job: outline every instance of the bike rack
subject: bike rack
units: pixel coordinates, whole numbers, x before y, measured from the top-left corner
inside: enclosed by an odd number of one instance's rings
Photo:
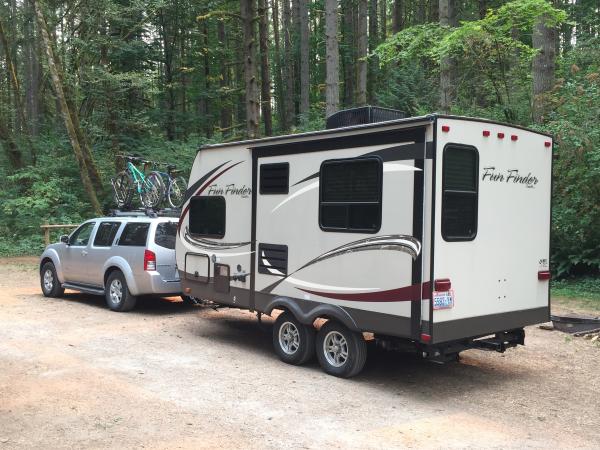
[[[144,209],[121,210],[117,209],[110,209],[107,215],[109,217],[148,217],[152,218],[159,217],[168,217],[179,218],[181,213],[181,209],[170,208],[166,208],[158,210],[154,210],[150,208]]]

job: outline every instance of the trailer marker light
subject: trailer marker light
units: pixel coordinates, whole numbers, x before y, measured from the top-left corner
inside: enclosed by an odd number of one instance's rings
[[[443,125],[441,128],[443,132],[448,132],[450,131],[450,127],[447,125]]]
[[[444,292],[449,291],[451,288],[451,283],[450,279],[444,278],[446,279],[436,279],[434,283],[434,289],[435,291]]]
[[[144,253],[144,270],[147,271],[155,271],[156,269],[156,257],[155,253],[149,250],[145,250]]]
[[[484,137],[489,137],[490,135],[490,131],[488,130],[484,130],[482,134],[483,134]]]
[[[423,333],[421,335],[421,340],[426,343],[432,342],[431,341],[431,336],[429,334]]]
[[[540,281],[546,280],[550,280],[551,276],[551,272],[549,271],[539,271],[538,274],[538,280],[542,280]]]
[[[497,136],[499,139],[503,139],[505,135],[503,132],[499,132],[498,131]]]
[[[551,147],[552,144],[551,141],[545,141],[544,145],[546,146],[544,147]]]
[[[516,135],[511,135],[511,139],[512,141],[516,141],[518,140],[518,136]]]

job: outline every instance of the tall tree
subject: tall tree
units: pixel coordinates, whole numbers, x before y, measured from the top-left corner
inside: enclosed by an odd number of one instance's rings
[[[289,0],[283,0],[283,24],[285,61],[283,67],[283,76],[285,84],[285,89],[284,102],[286,123],[283,128],[286,130],[292,127],[295,121],[295,108],[294,104],[295,94],[294,63],[293,55],[292,26],[292,20]]]
[[[357,34],[357,84],[356,103],[361,106],[367,104],[367,46],[368,42],[367,27],[367,0],[358,0]]]
[[[547,94],[554,86],[556,46],[556,28],[547,24],[548,16],[542,13],[538,18],[534,26],[532,41],[533,48],[537,51],[533,59],[532,67],[533,87],[533,120],[537,123],[542,123],[547,107]]]
[[[343,102],[345,106],[351,106],[355,104],[356,61],[356,44],[355,40],[356,32],[356,0],[346,0],[342,2],[343,27],[342,28],[342,42],[343,46],[342,51],[344,90]]]
[[[453,103],[456,89],[455,82],[455,64],[453,58],[446,56],[440,61],[440,108],[443,113],[448,113]],[[439,22],[442,27],[455,27],[457,23],[456,17],[455,0],[439,0]]]
[[[272,67],[274,71],[275,88],[275,92],[277,111],[279,118],[279,127],[285,129],[288,122],[286,112],[284,93],[284,84],[282,74],[282,57],[281,50],[280,29],[279,0],[272,0],[272,20],[273,30],[274,52],[274,63]]]
[[[336,112],[339,107],[339,55],[338,32],[338,0],[325,0],[325,27],[326,49],[326,115],[327,117]]]
[[[269,66],[268,31],[268,11],[266,5],[266,0],[258,0],[259,28],[259,41],[261,68],[261,105],[262,117],[265,131],[265,135],[269,136],[273,134],[272,119],[271,96],[271,78]]]
[[[309,25],[308,0],[298,0],[299,26],[300,52],[300,100],[299,111],[305,121],[306,121],[309,110],[310,96],[310,84],[309,61]]]
[[[83,186],[87,194],[94,212],[99,215],[102,213],[95,186],[93,184],[90,175],[90,171],[96,169],[89,166],[83,153],[82,144],[79,139],[81,132],[75,129],[78,122],[73,121],[72,115],[77,114],[77,111],[71,111],[68,106],[63,85],[60,65],[52,47],[52,43],[48,31],[40,0],[33,0],[36,15],[40,32],[47,58],[47,63],[54,89],[60,108],[68,135],[78,164],[80,169],[80,174]]]
[[[369,48],[369,52],[371,55],[379,43],[378,16],[379,13],[378,8],[378,0],[371,0],[369,3],[369,11],[368,15],[369,33],[368,40]],[[378,60],[375,56],[371,56],[368,61],[369,70],[368,71],[367,80],[368,102],[372,104],[375,102],[375,88],[378,76],[379,66]]]
[[[404,16],[403,18],[404,10],[404,4],[403,0],[393,0],[392,19],[392,29],[393,33],[397,33],[404,28]]]
[[[253,139],[259,137],[259,111],[258,88],[256,64],[256,52],[255,23],[256,7],[255,0],[241,0],[240,5],[243,33],[243,49],[244,71],[245,100],[246,116],[246,133],[248,138]]]

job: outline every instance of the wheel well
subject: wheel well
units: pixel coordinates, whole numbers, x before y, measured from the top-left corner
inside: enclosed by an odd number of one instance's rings
[[[49,257],[45,257],[40,263],[40,272],[44,264],[46,264],[48,262],[52,262],[52,259]]]
[[[104,275],[104,284],[105,286],[108,279],[108,278],[113,272],[117,271],[121,271],[121,269],[120,268],[115,266],[110,266],[106,271]]]

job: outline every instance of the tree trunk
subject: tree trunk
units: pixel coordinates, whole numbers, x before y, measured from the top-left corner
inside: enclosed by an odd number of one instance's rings
[[[229,86],[230,80],[230,71],[228,66],[228,62],[225,56],[227,48],[225,23],[221,20],[217,22],[217,36],[219,43],[220,50],[223,55],[220,62],[221,74],[219,85],[220,85],[220,128],[223,135],[228,136],[230,132],[232,123],[232,111],[229,96],[226,92]]]
[[[404,28],[403,11],[403,0],[394,0],[393,7],[392,23],[392,27],[393,33],[397,33]]]
[[[356,54],[355,49],[356,43],[354,42],[355,30],[355,0],[345,0],[342,2],[343,24],[343,30],[342,34],[343,42],[343,60],[344,82],[344,105],[349,106],[354,105],[355,99],[355,81],[356,75],[355,64]]]
[[[275,63],[274,70],[276,102],[276,108],[279,118],[279,129],[286,129],[287,120],[286,113],[284,95],[282,71],[282,64],[280,44],[280,35],[279,31],[280,27],[279,16],[279,0],[272,0],[272,19],[273,27],[274,49],[274,53]]]
[[[22,153],[16,144],[12,134],[6,125],[6,123],[4,120],[0,120],[0,141],[4,142],[5,149],[8,162],[11,171],[17,170],[23,167]]]
[[[533,85],[533,121],[541,124],[544,120],[544,115],[547,111],[548,103],[548,94],[554,86],[555,62],[555,51],[556,29],[545,25],[546,15],[541,15],[537,20],[534,26],[532,41],[533,48],[537,51],[533,59],[532,67]]]
[[[339,106],[339,48],[337,32],[338,32],[338,0],[325,0],[325,28],[326,50],[326,117],[330,116],[338,110]]]
[[[381,42],[386,40],[387,36],[387,0],[380,0],[379,2],[380,6],[380,10],[381,22],[380,26],[381,34],[380,40]]]
[[[309,61],[309,27],[308,4],[308,0],[298,0],[299,14],[299,22],[300,28],[299,32],[300,44],[300,102],[299,111],[304,122],[307,123],[310,103],[310,84]]]
[[[369,52],[371,55],[379,43],[378,18],[378,0],[371,0],[369,4]],[[379,64],[378,60],[375,56],[371,56],[368,61],[369,70],[368,73],[367,85],[368,101],[371,105],[375,103],[375,87],[376,89],[379,70]]]
[[[449,113],[454,100],[456,90],[455,71],[455,63],[453,58],[445,56],[440,60],[440,108],[442,112]],[[456,26],[456,19],[455,0],[439,0],[439,21],[441,26],[448,27],[452,27]]]
[[[35,14],[31,4],[31,0],[26,0],[26,11],[24,28],[25,48],[25,78],[26,100],[26,110],[28,119],[30,135],[35,136],[39,135],[40,119],[40,104],[39,99],[40,69],[37,50],[37,39],[35,31]]]
[[[357,46],[357,93],[356,100],[358,105],[361,106],[366,105],[367,101],[367,46],[368,42],[367,29],[367,0],[358,0]]]
[[[478,6],[479,18],[482,19],[486,17],[488,7],[487,4],[487,0],[478,0]]]
[[[254,27],[254,20],[256,13],[255,0],[241,0],[240,4],[241,8],[240,10],[243,24],[243,48],[244,70],[245,99],[246,111],[246,131],[248,139],[253,139],[259,137],[259,113],[258,90],[256,63],[256,43]]]
[[[258,0],[259,28],[259,41],[261,64],[261,103],[262,117],[264,125],[265,135],[269,136],[273,134],[272,125],[271,90],[271,85],[269,65],[268,32],[268,13],[266,5],[266,0]]]
[[[60,69],[53,51],[41,5],[39,0],[32,0],[35,10],[41,36],[45,48],[48,64],[48,68],[63,118],[64,122],[80,171],[83,186],[89,198],[94,213],[99,215],[102,213],[95,189],[90,178],[89,171],[83,153],[76,129],[71,116],[76,113],[69,111],[60,74]]]
[[[176,136],[175,125],[175,94],[173,84],[174,80],[173,73],[173,46],[170,40],[171,34],[167,28],[167,21],[162,7],[159,11],[159,17],[161,26],[160,32],[162,37],[164,60],[164,75],[165,87],[167,92],[165,132],[168,140],[171,141],[175,140]]]
[[[284,81],[286,86],[284,98],[286,122],[284,128],[287,130],[295,123],[295,109],[294,105],[295,93],[293,50],[293,45],[291,37],[292,27],[290,4],[289,0],[283,0],[283,20],[284,42],[285,62],[283,68],[283,73]]]

